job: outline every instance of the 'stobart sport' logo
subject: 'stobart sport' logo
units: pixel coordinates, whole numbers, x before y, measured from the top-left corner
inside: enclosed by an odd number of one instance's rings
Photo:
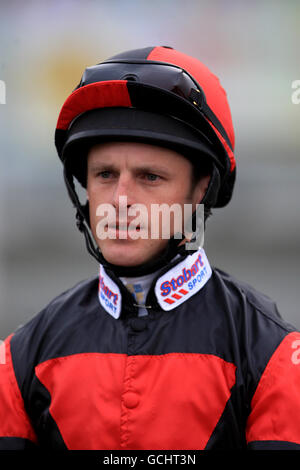
[[[166,281],[161,284],[161,294],[162,296],[166,296],[170,294],[171,290],[175,291],[180,287],[181,287],[186,283],[199,272],[199,271],[204,265],[204,264],[201,258],[201,254],[199,254],[197,259],[195,263],[193,263],[190,269],[183,268],[181,273],[177,278],[173,278],[169,281]]]
[[[102,290],[103,294],[110,300],[112,301],[114,305],[117,305],[118,295],[118,294],[113,292],[104,282],[103,276],[100,275],[99,278],[99,291]]]
[[[212,271],[203,249],[202,249],[188,257],[159,279],[155,289],[158,300],[159,303],[164,310],[170,310],[179,305],[200,290],[205,284],[211,276]]]
[[[114,318],[118,318],[120,316],[121,302],[121,295],[120,291],[118,287],[109,277],[105,272],[101,264],[100,266],[99,283],[99,289],[98,296],[101,304]]]

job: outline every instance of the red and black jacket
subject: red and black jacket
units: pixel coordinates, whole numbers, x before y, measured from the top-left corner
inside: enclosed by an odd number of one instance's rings
[[[210,267],[204,252],[200,250],[176,265],[168,266],[153,283],[147,298],[148,315],[140,318],[133,298],[118,278],[102,269],[99,276],[80,283],[57,297],[27,324],[21,327],[1,345],[6,357],[0,365],[0,449],[140,449],[300,449],[300,333],[281,319],[274,304],[270,299],[218,269]]]

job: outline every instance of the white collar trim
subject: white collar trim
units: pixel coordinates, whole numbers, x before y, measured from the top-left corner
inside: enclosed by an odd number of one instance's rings
[[[173,309],[180,305],[192,296],[196,294],[205,285],[212,275],[212,270],[203,248],[198,250],[198,251],[184,259],[184,260],[175,266],[157,280],[155,287],[155,294],[159,304],[163,310],[168,311]]]
[[[121,292],[117,284],[109,277],[105,271],[104,267],[100,263],[99,283],[98,296],[100,303],[106,311],[110,314],[116,319],[120,317],[121,310],[122,300]]]
[[[169,311],[175,308],[200,291],[210,278],[212,274],[212,270],[203,247],[193,254],[188,256],[183,260],[157,279],[154,290],[159,305],[165,311]],[[120,318],[122,303],[122,295],[119,287],[108,275],[102,265],[100,265],[98,298],[100,303],[106,311],[116,319]]]

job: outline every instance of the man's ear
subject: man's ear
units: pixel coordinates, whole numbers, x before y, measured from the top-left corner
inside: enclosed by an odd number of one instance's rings
[[[193,203],[196,204],[200,204],[206,192],[209,185],[210,180],[211,176],[210,175],[206,175],[201,177],[195,186],[193,194]]]

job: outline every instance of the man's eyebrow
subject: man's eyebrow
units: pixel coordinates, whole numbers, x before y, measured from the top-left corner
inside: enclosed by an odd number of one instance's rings
[[[134,169],[135,171],[145,173],[157,173],[165,175],[169,174],[168,168],[155,164],[143,164],[140,166],[136,166]]]
[[[116,171],[117,169],[118,168],[114,165],[110,163],[102,162],[104,163],[93,163],[89,165],[88,166],[88,171],[94,172],[103,171]]]
[[[163,175],[167,175],[170,173],[169,169],[164,166],[148,163],[150,164],[144,164],[138,165],[131,167],[131,171],[145,173],[158,173]],[[88,171],[95,173],[97,172],[104,171],[119,171],[119,167],[118,166],[111,163],[102,162],[104,163],[98,162],[100,163],[93,163],[88,166]]]

